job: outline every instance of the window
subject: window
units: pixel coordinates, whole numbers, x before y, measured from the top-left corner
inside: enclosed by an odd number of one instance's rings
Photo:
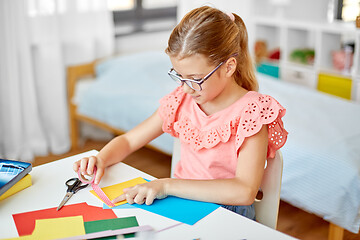
[[[121,36],[131,34],[139,32],[152,32],[156,31],[169,30],[173,28],[176,24],[176,4],[177,0],[108,0],[108,5],[109,9],[113,12],[113,16],[115,27],[115,36]]]
[[[357,16],[360,14],[360,0],[338,0],[337,3],[337,10],[336,19],[339,19],[345,21],[355,21]]]

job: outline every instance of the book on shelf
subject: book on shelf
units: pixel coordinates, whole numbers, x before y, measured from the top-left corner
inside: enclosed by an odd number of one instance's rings
[[[14,160],[0,159],[0,197],[4,194],[23,178],[32,170],[32,166],[31,163],[23,162]],[[31,181],[31,176],[30,178],[30,183]],[[20,183],[18,186],[21,185]]]

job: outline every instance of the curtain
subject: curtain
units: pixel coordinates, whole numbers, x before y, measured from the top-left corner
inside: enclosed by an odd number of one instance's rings
[[[0,0],[0,7],[0,157],[4,158],[30,161],[36,156],[50,153],[59,154],[67,152],[70,147],[67,104],[66,99],[66,69],[68,65],[85,63],[100,58],[112,55],[114,47],[114,37],[111,13],[107,10],[106,1],[98,0]]]

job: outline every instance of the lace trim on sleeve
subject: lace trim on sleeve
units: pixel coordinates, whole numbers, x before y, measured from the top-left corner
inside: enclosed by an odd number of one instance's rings
[[[242,144],[245,138],[253,135],[260,131],[263,124],[268,124],[268,136],[269,140],[268,149],[268,157],[275,157],[275,152],[285,144],[287,137],[288,132],[284,129],[282,120],[281,119],[284,115],[286,111],[275,99],[267,95],[259,95],[258,97],[253,99],[253,101],[249,102],[245,108],[244,108],[239,121],[238,127],[236,135],[236,149],[238,150]]]
[[[163,97],[160,101],[159,114],[163,121],[163,125],[162,127],[163,131],[168,133],[175,137],[178,137],[178,133],[174,130],[173,126],[176,119],[176,115],[178,108],[180,105],[185,94],[185,93],[182,92],[180,87],[178,87],[171,93]]]

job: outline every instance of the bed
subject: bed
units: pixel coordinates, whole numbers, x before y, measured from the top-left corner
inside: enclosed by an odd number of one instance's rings
[[[281,199],[297,207],[319,216],[330,223],[330,230],[329,239],[342,239],[343,228],[358,234],[360,222],[360,127],[358,123],[360,118],[360,105],[356,103],[283,81],[261,74],[257,74],[261,92],[273,96],[288,110],[284,118],[284,124],[289,133],[288,141],[282,149],[284,160]],[[166,74],[171,64],[164,52],[150,51],[115,57],[79,66],[72,66],[68,68],[68,89],[72,146],[76,149],[79,139],[79,121],[84,121],[117,134],[122,134],[135,126],[153,113],[159,105],[159,99],[177,86]],[[170,155],[172,151],[173,139],[169,134],[164,134],[149,144],[149,147]],[[88,75],[96,80],[80,80]]]

